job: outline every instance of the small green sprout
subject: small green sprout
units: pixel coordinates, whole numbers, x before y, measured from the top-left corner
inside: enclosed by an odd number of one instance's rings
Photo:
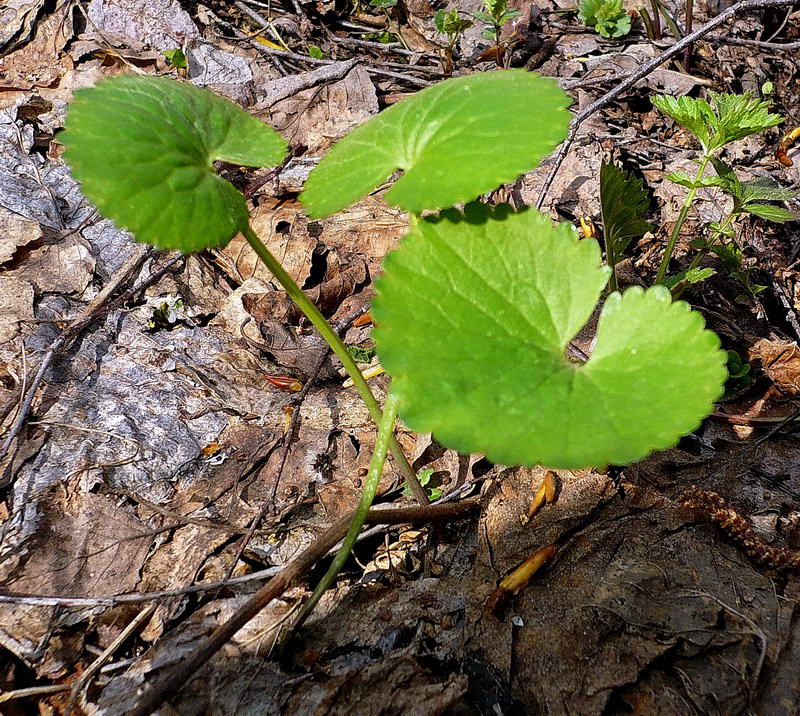
[[[579,7],[579,17],[588,27],[592,27],[602,36],[606,38],[618,38],[627,35],[631,29],[631,17],[624,9],[622,0],[581,0]]]
[[[163,52],[163,56],[170,65],[176,68],[184,69],[188,67],[187,59],[181,48],[175,48],[177,49],[166,50]]]
[[[484,0],[484,11],[471,13],[473,17],[485,23],[486,27],[482,33],[483,38],[492,41],[498,46],[501,44],[500,36],[503,27],[509,22],[522,14],[519,10],[507,8],[507,0]]]
[[[612,270],[610,285],[612,291],[617,291],[616,265],[621,260],[623,253],[634,238],[639,238],[653,229],[653,225],[644,220],[649,204],[649,193],[640,180],[612,164],[603,161],[600,172],[600,195],[607,264]]]
[[[427,487],[431,479],[434,472],[434,468],[424,468],[417,473],[417,478],[420,484],[427,489],[428,496],[431,501],[435,501],[442,497],[444,491],[440,488],[434,487]],[[403,496],[407,497],[411,497],[412,494],[410,489],[407,485],[402,492]]]
[[[727,358],[727,368],[729,376],[725,384],[725,390],[722,400],[730,400],[743,394],[753,384],[753,377],[750,364],[742,358],[740,354],[734,350],[726,350]]]

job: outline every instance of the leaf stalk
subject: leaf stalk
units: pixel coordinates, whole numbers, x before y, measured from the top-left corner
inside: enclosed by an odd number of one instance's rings
[[[376,424],[381,423],[382,411],[368,384],[344,343],[324,316],[286,271],[248,224],[243,231],[245,238],[264,265],[268,268],[301,311],[317,330],[343,365]],[[390,438],[391,453],[403,474],[416,500],[422,504],[428,504],[427,494],[420,484],[413,469],[393,434]]]
[[[700,166],[687,196],[683,204],[675,224],[671,233],[659,267],[656,279],[656,284],[663,284],[665,279],[668,266],[684,224],[687,218],[696,196],[706,169],[711,159],[711,154],[704,154],[700,162]]]
[[[344,565],[357,540],[373,501],[382,475],[388,448],[393,438],[394,427],[397,417],[397,399],[389,390],[379,425],[376,442],[370,463],[368,474],[364,483],[359,504],[352,519],[347,533],[329,568],[318,584],[297,618],[293,628],[298,629],[310,614]]]

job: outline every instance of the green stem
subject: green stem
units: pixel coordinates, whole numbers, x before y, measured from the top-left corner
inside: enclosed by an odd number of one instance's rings
[[[382,414],[380,407],[364,377],[340,337],[314,304],[285,270],[248,224],[243,231],[245,237],[252,248],[266,267],[270,270],[289,296],[317,330],[341,362],[376,424],[380,423]],[[405,477],[414,496],[422,504],[428,504],[427,494],[417,479],[414,471],[393,435],[390,441],[391,453]]]
[[[719,237],[725,235],[726,231],[736,216],[734,213],[730,213],[720,225],[719,229],[713,233],[707,244],[702,251],[698,252],[697,256],[694,258],[687,271],[695,270],[704,256],[706,256],[711,248],[716,242]]]
[[[667,246],[663,255],[656,279],[656,284],[662,284],[666,277],[667,269],[682,229],[694,200],[702,178],[709,162],[712,157],[709,155],[704,155],[700,163],[700,167],[681,209],[679,215],[669,238]]]
[[[610,293],[618,292],[618,286],[616,268],[617,259],[615,254],[614,245],[613,247],[614,241],[610,240],[606,236],[606,257],[607,263],[611,270],[612,271],[609,282],[609,287]]]
[[[315,607],[324,593],[330,586],[346,561],[357,540],[375,496],[382,475],[388,447],[392,438],[397,415],[397,401],[390,391],[386,400],[367,477],[363,486],[360,502],[354,514],[348,531],[328,570],[317,585],[309,600],[304,606],[293,628],[299,628]]]

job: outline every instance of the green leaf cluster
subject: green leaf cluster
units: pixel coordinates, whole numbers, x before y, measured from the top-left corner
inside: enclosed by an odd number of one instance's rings
[[[631,29],[631,18],[624,9],[622,0],[581,0],[578,11],[580,19],[589,27],[593,28],[602,36],[608,38],[618,38],[627,35]]]
[[[543,213],[469,204],[461,212],[448,207],[470,200],[532,168],[567,135],[569,99],[552,81],[518,69],[447,80],[389,108],[333,147],[310,176],[302,199],[312,217],[329,215],[377,187],[397,168],[404,172],[386,195],[387,200],[416,214],[409,234],[386,260],[373,309],[378,356],[393,378],[403,417],[412,428],[432,432],[449,448],[485,452],[490,459],[511,464],[543,463],[553,467],[624,464],[671,445],[697,425],[721,390],[725,361],[716,336],[703,328],[702,317],[661,287],[612,294],[601,309],[593,354],[583,365],[566,357],[568,344],[593,313],[610,274],[595,240],[579,241],[568,223],[556,227]],[[101,81],[95,89],[79,91],[68,112],[64,141],[67,159],[86,194],[106,216],[134,232],[138,240],[187,252],[223,244],[240,230],[347,365],[353,357],[250,229],[243,196],[214,172],[215,160],[262,167],[282,161],[287,144],[271,129],[226,100],[192,86],[166,79],[127,76]],[[644,219],[647,197],[640,182],[614,168],[606,169],[603,214],[606,230],[621,247],[650,226]],[[767,201],[764,188],[748,190],[755,203]],[[491,12],[507,13],[504,2],[495,0]],[[446,209],[421,219],[421,211]],[[117,161],[123,145],[126,161]]]
[[[448,45],[452,47],[463,32],[473,25],[472,21],[461,17],[458,9],[452,9],[450,10],[440,10],[435,13],[434,18],[434,24],[438,32],[445,34],[448,38]]]
[[[741,181],[733,169],[719,158],[711,156],[710,160],[716,171],[716,176],[705,175],[695,180],[684,172],[674,172],[667,176],[670,181],[689,188],[693,186],[720,188],[733,199],[734,203],[731,213],[735,215],[750,214],[778,223],[797,220],[797,216],[786,209],[767,202],[786,201],[793,199],[797,196],[797,192],[783,187],[771,178],[766,177],[745,181]]]
[[[729,143],[780,124],[784,120],[780,116],[769,112],[770,102],[751,97],[750,93],[740,94],[717,93],[710,90],[711,104],[704,99],[685,96],[679,98],[663,95],[655,96],[652,101],[656,108],[693,133],[702,145],[704,154],[709,155]]]
[[[249,166],[269,166],[281,163],[288,145],[274,130],[227,100],[192,85],[165,78],[125,75],[100,81],[94,88],[77,90],[67,113],[64,132],[58,138],[66,148],[65,158],[86,195],[102,213],[133,233],[137,240],[163,248],[189,252],[222,245],[247,226],[250,217],[242,194],[214,172],[213,161],[223,161]]]
[[[486,23],[489,26],[482,32],[482,38],[497,41],[499,38],[499,30],[508,22],[522,14],[518,9],[509,9],[507,5],[507,0],[484,0],[484,11],[475,12],[471,13],[473,17]]]

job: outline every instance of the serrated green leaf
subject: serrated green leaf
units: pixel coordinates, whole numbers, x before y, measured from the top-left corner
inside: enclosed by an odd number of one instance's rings
[[[744,204],[755,201],[787,201],[796,197],[797,193],[790,189],[785,188],[770,178],[765,177],[743,182],[741,184],[741,197]]]
[[[566,346],[591,315],[610,273],[601,264],[599,246],[592,240],[579,241],[568,224],[554,227],[549,218],[533,210],[513,215],[506,206],[489,213],[488,208],[470,204],[462,215],[453,209],[436,218],[422,220],[387,258],[372,309],[376,323],[375,338],[381,363],[391,375],[403,418],[414,431],[433,432],[443,445],[465,452],[483,452],[493,462],[568,468],[628,463],[674,444],[680,437],[696,428],[723,390],[725,357],[715,334],[703,329],[703,318],[682,302],[672,303],[667,288],[633,289],[610,295],[600,317],[595,347],[587,364],[578,364],[565,357]]]
[[[741,201],[742,197],[742,188],[740,180],[732,168],[717,157],[711,157],[711,162],[715,169],[717,177],[713,179],[715,185],[720,187],[737,201]]]
[[[793,213],[781,207],[769,204],[749,203],[744,208],[745,211],[766,220],[778,223],[784,223],[792,221],[797,221],[798,217]]]
[[[603,162],[600,171],[600,189],[601,209],[606,245],[611,247],[609,254],[614,256],[617,261],[632,239],[641,237],[653,228],[652,224],[644,220],[649,204],[649,193],[642,181],[613,164]]]
[[[448,80],[426,89],[387,109],[336,144],[311,173],[301,198],[310,216],[319,218],[338,211],[379,186],[398,168],[405,173],[384,196],[387,202],[412,212],[448,207],[460,202],[469,201],[533,168],[565,137],[570,116],[566,109],[571,101],[553,81],[523,70],[507,70],[479,74]]]
[[[694,187],[721,187],[721,180],[717,177],[705,175],[698,180],[690,176],[686,172],[680,171],[670,173],[665,177],[672,182],[690,189]]]
[[[705,99],[686,97],[675,98],[663,95],[654,97],[652,101],[656,108],[693,133],[700,142],[707,155],[731,142],[761,131],[781,123],[783,118],[769,112],[769,102],[754,98],[747,93],[741,95],[717,93],[710,91],[713,107]]]
[[[248,223],[247,209],[242,194],[215,173],[212,162],[219,160],[246,166],[270,166],[282,161],[288,145],[276,132],[229,101],[191,85],[166,78],[126,75],[101,81],[93,88],[78,90],[67,112],[65,130],[58,138],[66,146],[65,158],[85,194],[102,214],[133,233],[138,241],[187,252],[223,245]]]

